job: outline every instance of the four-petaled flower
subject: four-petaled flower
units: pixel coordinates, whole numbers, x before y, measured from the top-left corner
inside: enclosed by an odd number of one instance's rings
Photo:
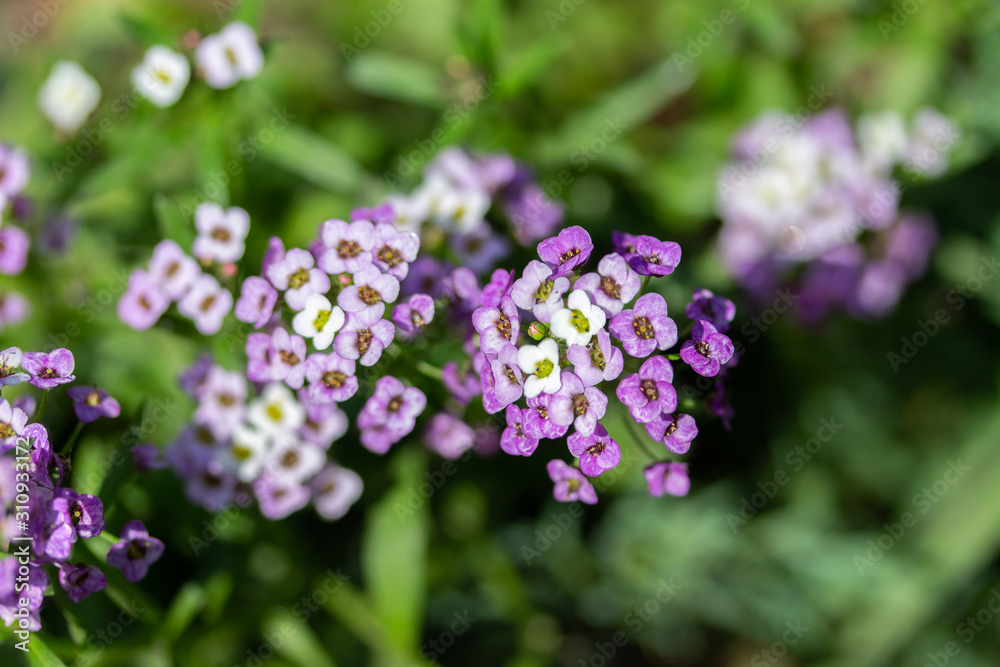
[[[125,524],[120,534],[120,541],[111,547],[107,555],[107,564],[120,569],[127,580],[133,582],[143,579],[148,572],[149,566],[160,558],[164,551],[164,546],[161,541],[150,536],[141,521],[134,520]]]
[[[694,325],[692,331],[692,339],[684,342],[680,348],[680,357],[699,374],[706,377],[712,377],[718,374],[723,364],[727,363],[733,356],[735,347],[729,337],[718,332],[712,324],[703,320],[697,320]]]

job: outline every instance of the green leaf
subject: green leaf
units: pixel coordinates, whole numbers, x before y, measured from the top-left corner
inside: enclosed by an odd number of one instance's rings
[[[178,592],[168,611],[162,627],[162,631],[167,642],[172,644],[177,641],[201,610],[205,608],[207,597],[202,586],[195,582],[187,582]]]
[[[497,99],[511,99],[521,94],[524,90],[537,83],[557,59],[570,51],[574,43],[566,36],[558,33],[553,38],[536,42],[529,47],[518,52],[515,56],[508,58],[501,68],[501,73],[497,78],[504,83],[497,90]]]
[[[281,636],[282,640],[277,650],[283,656],[293,663],[302,667],[336,667],[336,664],[326,651],[309,626],[286,611],[272,613],[264,620],[263,629],[265,636]]]
[[[357,57],[348,68],[346,74],[347,80],[358,89],[379,97],[435,108],[443,107],[441,95],[441,76],[437,69],[416,61],[382,52],[369,52]]]
[[[162,238],[173,240],[183,249],[191,249],[195,236],[193,223],[185,219],[177,205],[168,197],[158,193],[153,199],[154,212],[159,230]]]
[[[164,29],[156,22],[143,17],[123,13],[119,15],[119,19],[126,28],[128,32],[132,34],[135,39],[145,46],[152,46],[158,44],[170,44],[174,41],[176,37],[168,31]]]
[[[225,19],[227,23],[234,21],[242,21],[255,28],[258,28],[262,11],[262,0],[230,0],[230,2],[235,3],[236,7],[231,16]]]
[[[28,646],[29,650],[27,654],[29,662],[33,667],[65,667],[65,663],[60,660],[41,638],[38,634],[32,634]]]
[[[280,132],[276,133],[273,142],[260,155],[267,160],[293,173],[318,186],[337,192],[355,192],[361,187],[367,177],[364,170],[353,158],[327,139],[308,130],[290,125]]]

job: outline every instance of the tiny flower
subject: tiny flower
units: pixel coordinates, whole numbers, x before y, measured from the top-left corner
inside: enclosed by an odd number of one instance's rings
[[[199,43],[195,52],[195,57],[198,67],[206,81],[212,87],[218,89],[230,88],[240,80],[248,80],[255,77],[263,67],[263,54],[257,41],[257,37],[252,28],[244,22],[232,22],[218,33],[204,37]]]
[[[729,325],[735,317],[735,304],[730,300],[716,296],[710,291],[706,289],[698,289],[693,292],[692,302],[685,307],[685,315],[692,320],[703,320],[712,324],[718,332],[723,333],[729,329]]]
[[[135,582],[144,578],[148,572],[149,566],[157,561],[163,555],[164,545],[160,540],[149,536],[147,531],[142,522],[134,520],[125,524],[120,535],[120,541],[111,547],[107,555],[107,563],[112,566],[121,569],[123,574],[128,581]]]
[[[568,430],[568,426],[558,424],[552,420],[549,410],[553,395],[547,394],[542,394],[534,398],[527,398],[528,409],[522,415],[524,432],[530,436],[541,439],[557,439],[565,436]]]
[[[610,337],[606,329],[601,329],[586,347],[574,345],[567,350],[567,359],[574,364],[574,373],[588,386],[592,386],[604,381],[610,381],[616,379],[622,372],[624,368],[624,356],[620,350],[612,344]]]
[[[49,353],[23,353],[21,366],[31,376],[29,383],[41,389],[51,389],[59,385],[71,382],[76,378],[73,374],[75,362],[72,352],[64,348],[58,348]]]
[[[525,377],[524,392],[525,398],[533,398],[542,393],[553,394],[561,387],[560,375],[559,350],[557,342],[550,338],[542,341],[537,345],[525,345],[518,349],[517,362]]]
[[[255,329],[259,329],[270,321],[278,298],[278,293],[267,280],[258,276],[250,276],[244,280],[240,297],[235,306],[235,316],[239,320],[253,325]]]
[[[671,364],[665,357],[655,356],[644,362],[638,373],[632,374],[623,379],[617,389],[616,394],[623,404],[627,406],[632,417],[639,423],[647,424],[665,415],[671,414],[676,410],[677,404],[676,389],[672,386],[673,372]]]
[[[80,421],[87,423],[96,421],[102,417],[113,418],[118,417],[121,409],[119,403],[105,391],[89,387],[78,386],[67,389],[67,395],[74,401],[73,408]]]
[[[284,440],[277,443],[267,455],[264,462],[265,477],[300,484],[311,478],[321,470],[326,459],[323,450],[311,444],[293,440]]]
[[[482,306],[495,306],[499,307],[502,303],[504,298],[510,296],[511,291],[514,280],[514,270],[509,271],[502,269],[496,269],[491,276],[491,280],[484,287],[481,293]]]
[[[302,439],[324,449],[329,449],[332,443],[342,437],[347,431],[349,424],[347,416],[335,403],[314,403],[308,401],[308,388],[303,388],[298,393],[300,401],[304,403],[306,408],[306,420],[298,432]]]
[[[227,449],[228,463],[234,470],[236,477],[243,482],[250,482],[258,476],[264,464],[264,460],[271,448],[270,438],[262,431],[246,427],[240,427],[235,430]]]
[[[321,294],[309,294],[306,300],[304,309],[293,317],[293,327],[294,331],[305,338],[311,339],[315,348],[320,351],[328,348],[333,342],[335,334],[343,325],[345,321],[344,311],[338,306],[333,306],[327,297]]]
[[[373,207],[360,207],[352,209],[350,217],[351,221],[367,220],[377,225],[382,224],[393,224],[397,216],[391,203],[385,202]]]
[[[215,261],[221,264],[236,262],[245,254],[245,241],[251,223],[247,211],[239,207],[224,209],[216,203],[204,202],[195,209],[195,226],[198,232],[193,247],[193,254],[202,262]]]
[[[392,315],[392,319],[398,329],[406,334],[414,335],[431,323],[435,314],[434,300],[430,295],[418,293],[411,296],[408,301],[395,306]]]
[[[18,558],[11,557],[0,560],[0,617],[7,627],[18,622],[18,628],[32,632],[38,631],[41,627],[39,613],[49,581],[43,568],[34,563],[29,564],[27,572],[21,573]]]
[[[593,434],[598,421],[605,415],[608,403],[606,395],[595,387],[585,387],[582,381],[573,373],[563,372],[561,378],[561,387],[551,398],[548,408],[552,420],[557,424],[564,426],[574,425],[579,434],[588,436]]]
[[[679,497],[687,495],[690,489],[690,482],[687,470],[687,464],[671,462],[658,462],[645,467],[644,472],[650,495],[654,497],[661,497],[665,494]]]
[[[694,418],[685,414],[674,415],[666,415],[645,425],[647,433],[652,439],[663,443],[667,449],[676,454],[685,454],[690,448],[691,443],[698,433],[697,427]]]
[[[67,593],[68,597],[75,603],[79,603],[91,594],[104,590],[107,586],[107,581],[105,575],[99,568],[81,563],[74,565],[62,562],[59,566],[59,580],[62,587]]]
[[[201,273],[197,263],[194,259],[185,254],[178,244],[170,240],[162,240],[154,249],[152,258],[149,265],[149,275],[153,282],[158,285],[163,293],[172,300],[179,300],[190,288]]]
[[[120,300],[117,306],[117,312],[119,319],[133,329],[140,331],[148,329],[156,323],[170,305],[170,299],[160,288],[159,283],[145,271],[135,270],[130,276],[127,290]]]
[[[191,288],[178,304],[178,309],[184,316],[193,320],[197,330],[204,335],[212,335],[219,331],[225,317],[233,307],[233,298],[231,293],[220,285],[218,281],[214,276],[207,274],[202,274],[193,284]]]
[[[635,237],[635,253],[627,257],[628,265],[638,274],[644,276],[662,276],[671,274],[679,263],[681,258],[681,246],[674,242],[663,242],[651,236],[645,235]]]
[[[361,496],[363,489],[363,482],[360,476],[353,471],[331,463],[315,476],[310,483],[313,503],[319,515],[328,520],[336,520],[345,515],[348,510]]]
[[[0,194],[10,199],[19,195],[28,182],[30,175],[30,164],[26,155],[22,149],[0,145]]]
[[[392,323],[381,318],[383,313],[381,307],[373,307],[357,313],[348,313],[347,320],[334,341],[334,350],[345,359],[357,359],[362,366],[373,366],[381,356],[382,352],[393,340],[396,330]]]
[[[250,333],[246,339],[245,351],[248,358],[247,363],[247,376],[252,382],[266,383],[280,378],[275,378],[276,357],[277,353],[273,343],[272,336],[264,333]]]
[[[485,273],[510,254],[511,244],[505,237],[497,233],[488,225],[480,225],[471,233],[464,235],[452,235],[449,240],[449,244],[458,257],[462,265],[467,267],[479,274]]]
[[[169,107],[176,103],[183,93],[190,79],[190,65],[186,57],[162,45],[156,45],[147,50],[141,63],[132,70],[131,78],[133,85],[140,94],[157,107]]]
[[[367,220],[361,220],[349,223],[342,220],[333,219],[325,222],[321,228],[321,236],[325,252],[319,257],[318,266],[328,274],[354,273],[367,266],[371,266],[376,239],[375,226]]]
[[[461,190],[446,186],[445,190],[441,191],[431,206],[431,218],[437,226],[450,233],[458,235],[470,234],[484,224],[484,218],[490,206],[490,198],[488,194],[477,190]]]
[[[306,347],[304,339],[300,336],[288,333],[285,329],[278,327],[272,335],[272,344],[274,348],[274,352],[271,358],[272,364],[272,376],[275,380],[283,381],[294,390],[303,386],[305,375]]]
[[[597,496],[593,486],[580,471],[561,460],[555,459],[549,462],[546,467],[550,478],[554,483],[553,495],[556,500],[563,502],[573,502],[578,501],[588,504],[596,504]]]
[[[375,226],[374,237],[374,243],[371,250],[372,260],[379,269],[399,280],[403,280],[407,276],[409,268],[409,263],[415,261],[420,245],[420,239],[414,232],[397,229],[392,223],[380,223]]]
[[[585,263],[588,259],[594,247],[589,234],[582,227],[574,226],[562,230],[557,236],[542,241],[537,248],[539,256],[544,262],[555,270],[555,276],[561,276],[566,275],[576,267]]]
[[[74,133],[97,106],[101,93],[100,88],[96,80],[84,71],[77,63],[69,61],[58,61],[38,93],[38,104],[42,112],[60,132]]]
[[[207,427],[215,437],[222,438],[233,432],[244,420],[247,391],[246,379],[241,373],[227,371],[219,366],[213,366],[207,376],[200,397],[200,402],[195,414],[195,422]]]
[[[605,428],[598,424],[591,434],[585,434],[579,431],[572,433],[567,440],[570,452],[579,458],[580,470],[583,474],[592,477],[599,476],[604,472],[617,466],[621,459],[621,452],[618,443],[612,439]]]
[[[26,266],[30,243],[29,235],[17,227],[9,226],[0,228],[0,273],[7,275],[17,275],[23,272]]]
[[[453,399],[462,405],[466,405],[481,392],[481,381],[477,374],[468,366],[460,368],[456,361],[448,361],[442,368],[442,382],[449,391]]]
[[[692,332],[692,339],[684,342],[680,350],[680,356],[687,363],[699,374],[706,377],[711,377],[717,375],[722,365],[729,361],[734,352],[734,346],[731,340],[723,334],[718,333],[715,327],[707,321],[700,320],[695,322]]]
[[[429,421],[424,437],[424,442],[427,447],[444,458],[451,460],[457,460],[475,445],[476,434],[475,430],[461,419],[445,412],[441,412],[434,415]]]
[[[28,315],[29,309],[29,302],[21,295],[12,291],[0,292],[0,332],[4,327],[14,325],[24,321]]]
[[[451,268],[449,264],[428,255],[419,255],[411,265],[407,277],[401,282],[401,293],[407,295],[423,293],[435,298],[439,297],[443,292],[444,282],[443,277],[450,272]]]
[[[293,310],[303,310],[308,294],[317,293],[324,294],[330,290],[330,280],[326,273],[315,267],[315,260],[310,252],[300,249],[289,249],[282,258],[275,261],[269,265],[266,271],[266,276],[277,289],[285,291],[285,300]]]
[[[156,469],[161,469],[167,467],[168,463],[160,457],[160,449],[154,443],[143,443],[135,445],[130,449],[133,459],[134,466],[136,471],[143,474]]]
[[[604,311],[598,306],[591,304],[588,294],[584,290],[577,289],[572,292],[567,300],[567,308],[556,311],[552,316],[550,330],[553,336],[566,341],[567,345],[587,346],[592,338],[598,331],[603,329],[606,323],[606,316]]]
[[[399,294],[399,281],[391,275],[382,273],[372,264],[363,267],[353,274],[353,284],[345,288],[338,296],[338,303],[345,312],[355,313],[380,307],[384,312],[384,304],[394,302]]]
[[[0,387],[16,385],[27,381],[30,376],[26,373],[14,371],[20,366],[22,357],[22,351],[16,347],[11,347],[0,352]]]
[[[608,316],[617,315],[639,292],[640,282],[638,274],[630,268],[623,257],[616,253],[603,256],[597,266],[597,273],[586,273],[579,278],[574,285],[574,289],[582,289],[592,296],[594,303],[601,307]]]
[[[489,414],[493,414],[518,400],[524,394],[523,374],[517,361],[518,351],[513,345],[508,345],[502,349],[496,358],[488,358],[488,364],[483,368],[476,368],[480,374],[484,373],[488,376],[485,381],[481,377],[481,388],[484,392],[484,407]],[[483,360],[487,361],[486,355],[482,355]],[[483,365],[483,361],[479,361],[479,366]],[[489,397],[485,395],[488,391]]]
[[[539,438],[528,436],[523,429],[523,411],[515,405],[508,405],[506,411],[507,425],[501,437],[501,448],[508,454],[516,456],[530,456],[535,450],[539,443]]]
[[[677,343],[677,327],[673,320],[667,316],[667,305],[662,295],[651,293],[639,298],[634,305],[634,309],[627,309],[612,318],[609,327],[611,333],[622,342],[626,352],[631,356],[641,358],[648,356],[654,349],[665,350]]]
[[[358,418],[358,426],[363,429],[377,424],[386,426],[397,434],[400,438],[411,432],[415,424],[416,417],[420,415],[426,407],[427,401],[425,394],[415,387],[407,387],[399,380],[391,376],[383,376],[377,381],[372,395],[368,400]]]
[[[482,305],[482,291],[475,275],[469,268],[461,267],[451,272],[444,280],[443,290],[445,295],[455,302],[456,306],[467,311],[473,311]]]
[[[11,405],[6,399],[0,398],[0,452],[6,451],[15,446],[18,439],[22,434],[27,423],[27,416],[24,411]]]
[[[192,503],[200,505],[210,512],[219,512],[234,501],[237,478],[231,471],[225,469],[220,461],[213,458],[203,462],[189,473],[185,487],[185,495]]]
[[[305,409],[285,385],[276,382],[267,385],[259,398],[250,401],[247,407],[247,421],[265,434],[275,438],[286,437],[304,424],[305,418]]]
[[[356,366],[354,360],[346,359],[335,353],[327,354],[316,353],[309,356],[306,361],[306,377],[309,383],[308,390],[308,398],[310,402],[319,404],[345,401],[354,395],[359,387],[359,382],[355,374]]]
[[[495,354],[508,345],[516,344],[520,331],[520,320],[516,306],[510,298],[506,297],[502,302],[501,307],[493,307],[485,306],[475,309],[472,318],[473,325],[480,336],[480,347],[485,354]]]
[[[299,483],[263,475],[253,482],[253,488],[260,507],[261,514],[268,519],[277,520],[284,518],[306,506],[311,498],[309,488]]]
[[[65,487],[55,489],[53,496],[49,503],[49,509],[59,514],[64,522],[70,525],[74,531],[73,542],[77,535],[86,538],[98,536],[104,529],[104,511],[102,501],[95,496],[88,494],[79,494],[72,489]]]

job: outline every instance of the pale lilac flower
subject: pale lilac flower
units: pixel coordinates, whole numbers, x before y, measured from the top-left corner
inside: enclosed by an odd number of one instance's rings
[[[568,360],[574,364],[574,373],[588,386],[592,386],[604,381],[610,381],[616,379],[622,372],[624,368],[624,356],[621,350],[614,346],[606,329],[601,329],[586,347],[574,345],[568,348],[567,355]]]
[[[458,459],[475,445],[476,431],[461,419],[445,412],[439,412],[430,419],[424,437],[424,441],[427,447],[444,458],[452,460]]]
[[[154,249],[149,266],[149,276],[160,288],[167,297],[173,300],[179,300],[190,288],[201,273],[197,263],[194,259],[185,254],[178,244],[168,239],[160,242]]]
[[[251,381],[260,383],[269,382],[276,379],[273,374],[276,362],[276,352],[271,335],[263,333],[250,333],[246,339],[245,351],[248,358],[247,365],[247,376]]]
[[[45,591],[49,583],[47,576],[43,568],[33,563],[29,564],[27,575],[18,581],[20,565],[17,558],[9,557],[0,561],[0,618],[7,627],[17,622],[19,628],[33,633],[41,629],[39,611],[43,603]],[[19,625],[23,618],[25,626]],[[27,601],[26,605],[21,604],[22,600]],[[18,618],[17,613],[23,614]],[[23,608],[27,612],[20,612]]]
[[[477,371],[480,375],[480,383],[484,396],[483,404],[488,414],[493,414],[518,400],[524,393],[523,374],[517,361],[518,351],[512,344],[502,348],[497,356],[480,354],[481,358],[477,356]]]
[[[107,555],[107,563],[112,566],[121,569],[123,574],[128,581],[135,582],[144,578],[148,572],[149,566],[162,556],[164,549],[163,543],[159,540],[150,536],[142,522],[134,520],[125,524],[120,535],[120,541],[111,547]]]
[[[134,270],[130,277],[127,290],[120,300],[117,306],[117,313],[120,320],[135,330],[140,331],[148,329],[156,323],[170,305],[170,299],[164,294],[156,280],[143,270]]]
[[[49,353],[24,353],[21,362],[22,369],[30,375],[29,383],[41,389],[51,389],[59,385],[71,382],[76,378],[73,374],[75,362],[72,352],[64,348],[58,348]]]
[[[394,223],[396,216],[392,203],[384,202],[373,207],[359,207],[352,209],[350,216],[351,221],[367,220],[376,225],[383,224],[390,224]]]
[[[735,304],[729,300],[721,297],[717,297],[708,289],[696,289],[693,294],[691,302],[685,308],[685,315],[692,320],[703,320],[709,322],[721,333],[726,332],[735,316]]]
[[[318,261],[318,266],[327,273],[333,275],[344,273],[353,274],[364,267],[372,264],[376,239],[375,226],[367,220],[360,220],[349,223],[342,220],[333,219],[325,222],[321,228],[322,242],[326,249]]]
[[[0,292],[0,332],[4,327],[15,325],[25,320],[29,311],[29,302],[21,295],[12,291]]]
[[[310,402],[308,392],[308,386],[298,391],[299,400],[306,406],[306,418],[305,422],[298,432],[302,439],[324,449],[328,449],[332,444],[343,436],[348,431],[349,421],[347,416],[334,402],[324,403]],[[307,378],[309,363],[307,359]]]
[[[555,237],[548,238],[540,243],[537,248],[539,256],[544,262],[555,270],[555,276],[561,276],[566,275],[576,267],[585,263],[588,259],[594,247],[589,234],[582,227],[574,226],[563,230]]]
[[[223,264],[237,262],[245,253],[245,241],[250,225],[248,212],[238,206],[224,209],[216,203],[206,202],[199,205],[195,212],[195,226],[198,232],[193,247],[193,254],[202,261],[216,261]]]
[[[259,329],[269,322],[273,314],[278,297],[278,293],[267,280],[258,276],[250,276],[244,280],[240,297],[235,306],[235,316],[239,320],[253,325],[255,329]]]
[[[687,463],[659,462],[645,466],[644,473],[650,495],[654,497],[661,497],[666,494],[678,497],[686,496],[691,488],[687,470]]]
[[[309,383],[308,388],[308,398],[311,403],[319,404],[343,402],[353,396],[359,388],[359,379],[355,376],[356,366],[354,360],[346,359],[335,353],[327,354],[315,353],[310,355],[306,361],[306,377]]]
[[[241,373],[227,371],[219,366],[213,366],[206,378],[200,397],[200,402],[195,414],[195,422],[205,426],[218,438],[224,438],[233,432],[244,420],[247,391],[246,379]]]
[[[535,450],[539,443],[539,438],[527,435],[523,429],[523,411],[515,405],[509,405],[506,409],[506,417],[507,425],[501,436],[501,448],[508,454],[516,456],[530,456]]]
[[[27,184],[30,177],[30,166],[27,156],[22,149],[0,144],[0,194],[12,199],[21,193],[23,189]]]
[[[328,520],[335,520],[341,518],[360,497],[363,490],[363,482],[360,476],[353,471],[331,463],[326,466],[310,483],[313,503],[319,515]]]
[[[477,373],[467,366],[460,368],[456,361],[448,361],[442,368],[442,382],[456,401],[464,406],[481,393],[481,381]]]
[[[225,469],[220,461],[213,458],[201,461],[202,464],[192,470],[187,477],[184,492],[190,502],[201,506],[210,512],[218,512],[233,502],[238,479],[232,471]]]
[[[667,314],[667,304],[661,295],[652,292],[639,298],[634,305],[634,309],[627,309],[612,318],[609,327],[611,333],[623,343],[626,353],[634,357],[645,358],[656,349],[665,350],[677,343],[677,326]]]
[[[474,310],[472,318],[473,325],[480,336],[480,347],[485,354],[496,354],[507,345],[516,344],[520,333],[520,318],[516,307],[513,301],[508,297],[502,301],[500,308],[484,306]]]
[[[483,274],[491,270],[502,259],[509,255],[511,250],[511,244],[505,237],[495,233],[489,225],[481,225],[469,234],[450,237],[449,244],[458,257],[462,265],[467,267],[478,274]]]
[[[568,346],[574,345],[585,346],[589,344],[593,336],[603,329],[606,323],[606,314],[599,306],[592,304],[588,295],[584,290],[574,289],[567,299],[567,307],[559,310],[552,314],[550,327],[551,335],[565,341]]]
[[[403,280],[407,276],[409,269],[409,263],[416,259],[420,245],[420,239],[414,232],[397,229],[392,223],[380,223],[375,226],[374,237],[374,243],[371,250],[372,260],[378,268],[399,280]]]
[[[392,319],[399,331],[409,335],[415,335],[431,323],[435,314],[435,307],[433,298],[426,294],[417,293],[411,296],[406,302],[396,305],[393,310]]]
[[[301,484],[273,478],[265,475],[254,481],[253,488],[259,504],[261,513],[264,517],[273,520],[282,519],[306,506],[310,499],[310,492],[308,487]]]
[[[620,312],[639,292],[641,281],[638,274],[630,268],[625,259],[616,252],[605,256],[599,262],[597,272],[584,274],[574,283],[574,289],[580,289],[585,291],[593,297],[593,302],[602,308],[608,316],[613,316]]]
[[[29,377],[28,373],[14,371],[20,366],[22,358],[22,351],[16,347],[11,347],[0,352],[0,387],[16,385],[27,381]]]
[[[699,374],[706,377],[711,377],[717,375],[722,365],[728,362],[733,355],[735,349],[731,340],[723,334],[717,332],[716,328],[710,323],[703,320],[695,321],[692,331],[692,339],[684,342],[680,348],[680,357]]]
[[[481,294],[481,305],[499,307],[502,303],[504,298],[509,297],[511,292],[514,279],[514,270],[497,269],[492,273],[490,281],[483,288]]]
[[[317,350],[324,350],[332,344],[336,333],[343,325],[346,319],[344,311],[338,306],[334,306],[325,295],[313,293],[306,300],[304,309],[293,317],[293,330],[305,338],[311,339],[314,346]]]
[[[522,414],[524,432],[532,437],[543,439],[558,439],[566,435],[568,431],[568,426],[558,424],[552,420],[549,410],[553,395],[547,394],[542,394],[536,397],[527,399],[528,409]]]
[[[107,581],[103,572],[95,566],[88,566],[81,563],[76,565],[68,563],[59,563],[59,583],[67,593],[68,597],[75,603],[79,603],[91,594],[104,590],[107,586]]]
[[[621,402],[628,408],[631,415],[638,423],[647,424],[666,415],[672,414],[677,408],[677,393],[671,383],[673,379],[673,367],[664,356],[655,356],[645,361],[637,373],[625,377],[618,386],[616,394]]]
[[[23,272],[27,262],[30,240],[27,234],[22,229],[12,226],[0,227],[0,273],[7,275],[17,275]]]
[[[574,425],[579,434],[590,436],[594,432],[599,420],[605,415],[608,403],[607,395],[595,387],[586,387],[574,373],[564,372],[561,376],[561,387],[550,399],[548,409],[552,420],[557,424],[564,426]]]
[[[193,284],[188,292],[178,303],[178,310],[185,316],[193,320],[197,330],[204,335],[211,335],[217,333],[221,328],[225,317],[233,307],[233,298],[231,293],[220,285],[218,281],[214,276],[207,274],[202,274]]]
[[[530,399],[542,393],[553,394],[561,387],[560,374],[559,347],[554,339],[548,338],[543,340],[537,345],[525,345],[518,349],[517,362],[525,377],[524,390],[525,397]]]
[[[553,495],[556,500],[563,502],[571,502],[578,501],[588,504],[596,504],[597,496],[593,486],[580,471],[561,460],[555,459],[549,462],[546,467],[550,478],[554,483]]]
[[[475,275],[469,268],[461,267],[451,272],[444,280],[443,290],[445,295],[454,301],[459,308],[471,312],[482,305],[482,291]]]
[[[239,81],[254,78],[263,67],[263,54],[258,43],[256,34],[250,26],[242,22],[232,22],[218,33],[203,37],[195,50],[195,58],[200,72],[210,86],[217,89],[230,88]]]
[[[626,257],[629,266],[638,274],[644,276],[662,276],[671,274],[680,262],[682,253],[680,245],[674,242],[664,242],[646,234],[635,237],[635,253]]]
[[[381,356],[382,352],[393,340],[396,330],[392,323],[381,318],[383,313],[381,308],[375,307],[356,313],[350,313],[344,325],[334,341],[334,350],[345,359],[358,360],[362,366],[373,366]]]
[[[690,448],[691,443],[698,434],[698,430],[694,418],[685,414],[667,415],[645,425],[647,433],[653,440],[663,443],[667,449],[676,454],[685,454]]]
[[[306,346],[304,339],[300,336],[288,333],[285,329],[279,327],[272,333],[272,344],[274,348],[274,352],[271,357],[272,365],[272,378],[279,381],[283,381],[293,389],[299,389],[303,384],[305,376]]]
[[[78,418],[83,422],[88,423],[96,421],[102,417],[113,418],[118,417],[120,413],[120,404],[105,391],[95,388],[80,386],[68,388],[67,394],[74,402],[73,408]]]
[[[345,312],[352,313],[381,308],[384,312],[384,304],[394,302],[399,294],[399,281],[391,275],[381,273],[374,265],[370,264],[357,270],[353,275],[353,284],[348,286],[341,291],[338,297],[338,304]]]
[[[531,311],[537,320],[546,323],[550,321],[552,314],[564,307],[563,294],[570,288],[570,280],[566,277],[554,277],[552,268],[537,260],[531,260],[525,268],[521,278],[514,282],[511,293],[512,298],[517,306],[525,310]]]
[[[6,399],[0,398],[0,452],[7,451],[15,446],[18,438],[22,435],[28,418],[24,411],[11,405]]]
[[[330,280],[326,273],[315,267],[315,261],[311,253],[305,250],[294,248],[287,251],[281,259],[275,261],[268,266],[266,273],[267,278],[276,288],[285,292],[285,300],[293,310],[303,310],[308,294],[317,293],[324,294],[330,290]]]
[[[594,477],[617,466],[621,460],[621,452],[618,443],[612,439],[605,428],[598,424],[592,434],[585,434],[579,431],[575,432],[568,437],[567,442],[570,452],[579,458],[580,471],[587,476]]]
[[[365,429],[377,425],[383,425],[402,437],[412,431],[417,416],[421,415],[427,404],[426,394],[414,387],[408,387],[396,378],[388,375],[380,378],[376,381],[374,390],[358,417],[358,428]]]
[[[290,483],[302,484],[315,475],[321,470],[326,459],[323,450],[309,443],[293,440],[282,440],[277,442],[270,452],[266,455],[263,468],[265,477]]]

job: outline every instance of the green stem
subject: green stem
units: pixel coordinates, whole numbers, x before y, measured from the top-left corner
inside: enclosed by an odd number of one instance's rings
[[[62,453],[65,457],[69,458],[84,427],[84,422],[78,421],[66,444]]]
[[[650,283],[653,275],[647,275],[644,279],[640,289],[639,296],[641,296],[645,294]]]
[[[443,377],[443,373],[442,369],[436,367],[424,361],[418,361],[415,365],[417,371],[433,379],[440,381]]]
[[[636,423],[630,417],[626,417],[625,420],[630,431],[635,441],[649,458],[651,461],[656,462],[663,459],[661,457],[657,457],[649,448],[645,441],[648,436],[647,434],[638,432]]]
[[[32,421],[36,422],[40,421],[45,409],[47,402],[47,398],[50,390],[46,389],[43,391],[41,399],[35,413],[32,417]]]

